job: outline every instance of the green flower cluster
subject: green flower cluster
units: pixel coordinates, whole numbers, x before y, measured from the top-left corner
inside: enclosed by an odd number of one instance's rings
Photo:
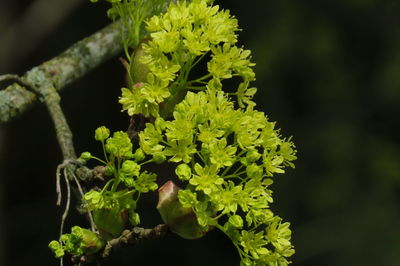
[[[209,227],[217,227],[231,238],[242,259],[242,265],[287,265],[286,258],[294,253],[290,240],[290,231],[287,223],[281,224],[281,219],[273,214],[269,206],[272,201],[272,191],[268,188],[272,183],[271,177],[275,174],[284,173],[284,167],[294,167],[292,161],[296,159],[294,146],[290,139],[283,139],[275,128],[275,123],[268,121],[264,113],[254,110],[252,104],[244,108],[235,109],[234,104],[223,92],[210,84],[205,92],[188,92],[184,100],[176,106],[173,114],[174,120],[166,121],[159,116],[154,123],[148,123],[145,129],[139,135],[141,150],[159,160],[166,160],[177,163],[176,174],[180,180],[189,182],[187,188],[179,191],[178,197],[183,207],[192,208],[196,214],[198,223],[207,231]]]
[[[129,48],[134,48],[138,45],[139,41],[145,33],[145,31],[143,27],[143,23],[145,19],[153,15],[159,14],[167,5],[170,0],[103,0],[112,4],[111,8],[107,12],[109,17],[114,20],[120,20],[122,25],[121,30],[122,37],[121,39],[127,58],[130,59]],[[90,0],[90,2],[97,2],[100,0]]]
[[[255,78],[249,50],[237,46],[238,21],[227,11],[211,5],[209,0],[172,1],[165,12],[146,21],[146,29],[149,34],[131,57],[127,49],[138,42],[139,28],[129,29],[133,25],[169,2],[165,0],[107,0],[114,5],[109,14],[126,20],[128,31],[124,44],[127,56],[128,88],[123,88],[119,101],[130,116],[140,114],[150,118],[144,130],[139,133],[139,146],[133,154],[133,145],[125,132],[115,132],[111,138],[109,129],[101,127],[96,130],[95,139],[101,142],[104,150],[104,161],[86,152],[81,155],[80,160],[96,159],[106,165],[106,173],[110,178],[102,189],[92,189],[84,195],[83,201],[87,209],[93,213],[94,220],[102,238],[106,240],[119,236],[123,229],[139,223],[140,219],[135,210],[140,194],[157,190],[156,175],[142,170],[142,166],[147,163],[173,163],[177,178],[187,186],[182,190],[169,181],[159,190],[160,200],[157,207],[165,223],[169,224],[172,231],[187,239],[194,239],[202,236],[212,228],[217,228],[229,236],[240,255],[241,266],[272,265],[288,265],[288,259],[294,252],[289,225],[271,211],[270,205],[273,201],[271,187],[273,175],[284,173],[287,167],[295,168],[293,162],[296,158],[296,149],[290,138],[283,138],[273,122],[269,121],[263,112],[255,110],[255,104],[252,100],[257,90],[249,85]],[[189,80],[191,70],[202,61],[207,59],[205,75]],[[229,93],[223,91],[223,81],[232,78],[239,81],[236,89]],[[54,240],[50,247],[60,258],[64,251],[75,254]],[[152,3],[157,7],[150,12],[144,7]],[[152,158],[142,163],[146,157]]]
[[[156,190],[158,186],[156,182],[156,174],[141,170],[141,166],[152,161],[139,163],[145,159],[145,155],[141,149],[137,149],[135,153],[132,153],[133,146],[127,134],[121,131],[115,132],[111,138],[109,128],[103,126],[96,129],[95,134],[95,139],[101,143],[103,148],[105,160],[96,157],[87,152],[82,153],[79,160],[85,162],[91,159],[94,159],[105,165],[105,174],[109,178],[102,189],[92,189],[84,194],[82,199],[85,209],[92,213],[94,222],[99,232],[101,241],[118,237],[125,228],[138,225],[140,221],[139,215],[135,210],[141,194]],[[53,251],[57,257],[62,257],[65,251],[71,254],[76,255],[88,254],[93,249],[85,249],[88,244],[82,240],[82,231],[85,235],[95,234],[88,230],[76,226],[72,228],[72,234],[62,235],[61,240],[62,245],[56,241],[52,241],[49,246]]]
[[[147,116],[158,117],[160,112],[163,117],[168,117],[172,112],[175,105],[183,99],[188,90],[200,91],[205,89],[208,82],[219,83],[223,80],[233,77],[240,77],[243,81],[240,85],[240,90],[236,94],[240,104],[249,103],[256,90],[254,88],[248,89],[249,82],[255,79],[255,75],[251,67],[255,65],[250,62],[250,51],[236,47],[238,26],[237,20],[226,10],[219,10],[219,6],[209,6],[205,0],[194,0],[189,3],[182,1],[170,4],[166,13],[153,17],[147,21],[146,29],[149,33],[150,40],[142,44],[143,54],[138,60],[147,67],[147,74],[144,79],[136,82],[144,82],[139,86],[133,85],[129,88],[123,88],[120,102],[129,115],[140,114]],[[201,77],[188,81],[190,70],[208,55],[212,59],[207,63],[208,73]]]
[[[91,155],[87,152],[82,153],[81,159],[95,159],[106,165],[105,174],[111,177],[101,190],[91,190],[84,195],[83,200],[88,210],[93,212],[94,221],[100,232],[105,239],[110,239],[119,236],[123,229],[130,225],[136,226],[140,221],[139,215],[135,212],[137,201],[142,193],[156,190],[158,187],[155,182],[156,178],[155,174],[140,170],[143,163],[138,163],[144,160],[145,156],[141,149],[137,149],[134,155],[132,152],[133,146],[127,134],[123,132],[115,132],[111,138],[110,133],[106,127],[102,126],[97,129],[95,133],[95,139],[101,142],[104,150],[105,161]]]
[[[82,255],[89,255],[95,253],[104,247],[105,243],[98,235],[90,231],[91,230],[84,229],[78,226],[73,226],[70,234],[62,234],[60,242],[54,240],[50,242],[49,247],[54,253],[56,258],[60,258],[65,255],[65,251],[70,254],[79,256]]]
[[[203,231],[215,226],[229,236],[239,251],[242,265],[285,265],[289,263],[286,258],[291,256],[294,252],[290,239],[289,223],[281,223],[281,218],[273,214],[269,206],[272,201],[272,192],[269,188],[274,174],[284,173],[284,167],[294,167],[292,161],[296,159],[294,145],[291,140],[282,138],[274,123],[269,121],[262,112],[254,110],[255,103],[251,101],[256,92],[256,88],[249,88],[249,84],[255,77],[250,60],[250,51],[237,47],[237,21],[226,11],[219,11],[219,6],[209,6],[206,1],[199,0],[188,3],[184,1],[169,6],[166,13],[151,18],[147,23],[147,29],[150,33],[151,41],[142,45],[143,52],[140,58],[141,63],[147,67],[147,80],[139,86],[134,86],[130,89],[124,89],[120,101],[131,116],[138,113],[155,117],[154,123],[147,123],[145,129],[138,135],[141,149],[159,163],[167,160],[178,164],[175,171],[179,179],[188,182],[187,189],[179,190],[178,197],[183,208],[192,208]],[[222,89],[222,80],[239,76],[242,80],[236,92],[228,94],[236,96],[239,109],[235,109],[235,104]],[[189,71],[208,53],[210,59],[207,64],[207,74],[195,80],[188,81]],[[172,111],[173,117],[172,121],[164,120]]]

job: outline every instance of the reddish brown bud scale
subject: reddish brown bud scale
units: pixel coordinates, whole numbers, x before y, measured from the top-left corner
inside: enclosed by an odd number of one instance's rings
[[[178,198],[178,193],[181,188],[180,188],[171,181],[169,181],[159,188],[159,201],[157,207],[163,221],[169,226],[170,230],[183,238],[188,239],[195,239],[204,236],[207,231],[202,227],[198,224],[196,215],[192,208],[187,208],[183,207]]]

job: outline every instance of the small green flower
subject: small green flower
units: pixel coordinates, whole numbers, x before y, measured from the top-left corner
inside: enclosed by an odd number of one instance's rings
[[[133,157],[132,150],[132,144],[126,132],[118,131],[120,132],[115,132],[111,138],[107,139],[105,147],[107,152],[113,156],[120,159],[124,159],[131,158]]]
[[[196,206],[198,203],[197,197],[196,193],[193,192],[187,189],[185,190],[179,190],[178,197],[179,200],[183,207],[187,208]]]
[[[157,183],[155,182],[156,180],[157,175],[152,173],[147,173],[149,172],[145,171],[138,176],[135,182],[135,188],[137,191],[146,193],[147,192],[156,190],[158,187]]]
[[[213,165],[209,166],[207,165],[203,168],[200,164],[196,163],[194,168],[197,175],[193,175],[193,178],[189,180],[190,184],[191,184],[196,186],[196,190],[202,190],[205,194],[209,194],[213,192],[214,191],[218,190],[218,186],[224,183],[224,182],[223,178],[222,178],[217,175],[218,171],[217,165]]]
[[[266,236],[269,241],[275,246],[277,250],[283,250],[287,248],[287,247],[292,248],[292,246],[290,242],[291,234],[291,230],[289,229],[290,223],[286,222],[285,223],[281,223],[281,219],[277,217],[275,217],[275,218],[269,225],[266,229]]]
[[[217,138],[219,138],[223,136],[224,135],[224,131],[219,129],[220,128],[211,128],[207,125],[199,125],[199,129],[198,140],[206,144],[209,144],[215,141],[217,141]]]
[[[247,81],[240,83],[240,85],[238,86],[237,97],[238,103],[241,108],[245,108],[246,105],[255,105],[255,104],[252,100],[252,99],[257,91],[257,88],[251,87],[253,88],[248,88],[249,84],[249,81]]]
[[[257,233],[253,232],[255,231],[250,231],[242,230],[241,235],[240,244],[243,248],[245,252],[252,256],[253,258],[257,260],[261,255],[268,254],[269,250],[265,247],[268,243],[265,239],[262,231]]]
[[[179,140],[177,141],[173,141],[169,142],[170,146],[165,149],[164,154],[167,156],[171,156],[171,160],[170,158],[169,161],[174,162],[179,162],[183,161],[184,163],[188,163],[191,161],[193,154],[195,154],[197,150],[196,149],[195,145],[193,143],[186,140]]]
[[[154,155],[154,153],[158,153],[163,151],[164,147],[163,145],[159,144],[163,139],[162,133],[158,131],[152,123],[147,123],[145,129],[139,133],[139,142],[141,150],[145,153],[149,155]]]
[[[211,61],[209,61],[208,65],[208,69],[211,74],[215,77],[221,79],[226,79],[231,78],[235,74],[242,76],[244,80],[248,80],[250,81],[255,79],[255,75],[251,67],[256,64],[250,62],[250,51],[225,43],[221,46],[217,46],[211,49],[212,53],[213,53]]]
[[[100,209],[104,207],[105,203],[104,197],[103,197],[102,193],[99,192],[95,190],[91,190],[88,192],[86,192],[83,198],[84,201],[88,209],[91,210]]]
[[[237,148],[233,146],[227,146],[227,141],[226,137],[211,143],[209,146],[210,158],[210,162],[215,165],[219,168],[225,166],[232,166],[235,161],[236,160],[235,155]]]
[[[235,185],[232,181],[228,181],[228,185],[224,187],[225,188],[220,190],[213,192],[215,193],[210,194],[210,201],[212,201],[215,207],[215,210],[220,211],[222,211],[222,213],[236,213],[238,205],[240,202],[242,194],[243,196],[242,190],[242,186],[240,185]]]
[[[171,95],[167,86],[168,86],[168,81],[164,79],[161,79],[157,78],[152,74],[148,74],[147,81],[141,89],[141,91],[146,100],[151,103],[159,103],[163,102],[165,98],[167,98]]]

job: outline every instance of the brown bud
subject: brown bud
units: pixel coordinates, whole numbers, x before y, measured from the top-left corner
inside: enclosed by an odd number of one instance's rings
[[[198,224],[196,215],[192,208],[187,208],[183,207],[178,198],[178,193],[180,188],[171,181],[169,181],[159,188],[159,201],[157,207],[158,210],[164,223],[168,225],[171,231],[186,239],[195,239],[204,236],[207,231],[204,227],[202,227]]]

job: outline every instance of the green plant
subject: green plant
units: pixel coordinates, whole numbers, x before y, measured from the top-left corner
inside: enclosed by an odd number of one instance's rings
[[[202,237],[210,230],[216,228],[227,235],[239,252],[242,265],[287,265],[294,250],[290,242],[291,233],[289,225],[271,211],[270,204],[273,200],[271,187],[273,175],[284,173],[286,167],[294,167],[293,162],[296,158],[295,146],[290,138],[283,138],[273,122],[269,121],[263,112],[257,111],[253,99],[257,90],[249,85],[255,78],[250,51],[237,46],[238,21],[228,12],[205,0],[181,1],[169,3],[164,13],[159,13],[166,5],[168,1],[154,0],[150,1],[138,0],[113,0],[109,15],[114,19],[121,18],[124,32],[122,40],[126,56],[127,87],[123,89],[119,101],[130,116],[144,116],[148,122],[138,134],[138,141],[134,148],[127,133],[117,132],[111,137],[108,129],[102,126],[96,130],[95,139],[101,142],[104,150],[104,161],[84,151],[79,159],[83,162],[93,158],[105,165],[105,172],[109,179],[100,189],[92,189],[84,194],[83,200],[86,210],[92,214],[100,241],[119,237],[124,229],[140,224],[140,216],[135,211],[140,195],[157,189],[156,175],[141,169],[144,164],[159,163],[175,169],[176,179],[186,186],[181,189],[170,180],[159,191],[160,200],[157,207],[164,222],[177,234],[184,238],[191,239]],[[63,234],[60,242],[51,242],[49,246],[59,258],[66,252],[74,255],[93,254],[93,250],[83,249],[76,239]],[[193,69],[202,65],[207,66],[197,78]],[[228,79],[238,83],[225,89]],[[134,54],[129,53],[131,48],[136,48]],[[150,14],[159,14],[149,18]]]

